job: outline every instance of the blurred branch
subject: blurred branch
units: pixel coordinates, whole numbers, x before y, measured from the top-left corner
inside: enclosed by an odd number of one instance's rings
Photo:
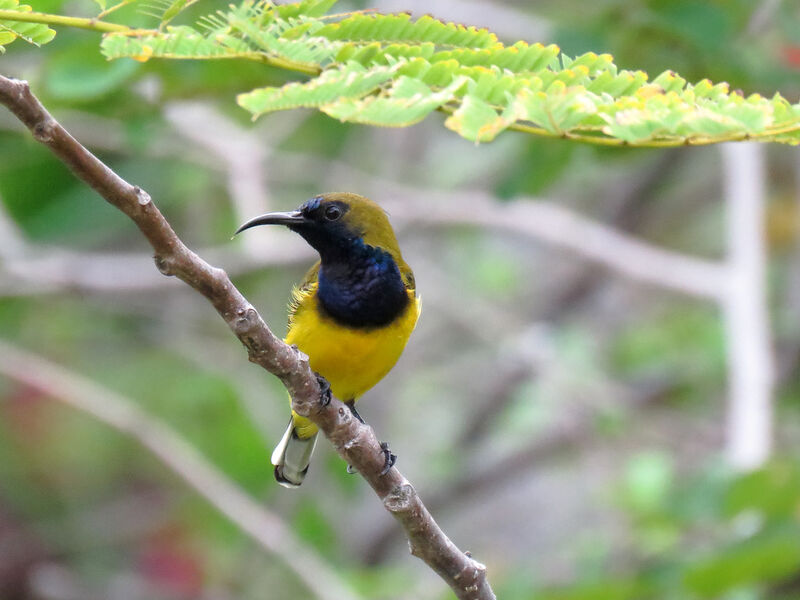
[[[341,401],[335,398],[326,404],[320,402],[322,386],[308,364],[308,357],[283,342],[274,335],[256,311],[232,283],[224,271],[210,265],[184,245],[144,190],[125,181],[82,146],[63,129],[32,94],[27,82],[0,77],[0,101],[30,129],[35,139],[45,145],[81,179],[92,187],[107,201],[131,218],[154,249],[156,266],[164,275],[177,276],[207,298],[248,351],[250,360],[280,378],[292,397],[292,408],[299,414],[309,417],[332,443],[340,455],[364,477],[382,501],[384,506],[403,526],[409,539],[411,552],[426,562],[453,590],[460,599],[482,600],[495,598],[486,576],[486,568],[456,547],[438,526],[408,480],[395,467],[383,475],[384,456],[380,443],[371,428],[357,420]],[[246,525],[248,518],[240,517],[240,524]],[[129,424],[123,419],[118,425]]]
[[[227,186],[232,201],[237,222],[243,222],[255,215],[267,212],[269,194],[266,186],[265,167],[268,155],[268,146],[256,138],[253,134],[205,103],[195,102],[181,102],[168,105],[164,110],[166,119],[181,136],[214,156],[216,162],[222,165],[227,178]],[[249,254],[258,254],[263,237],[252,236],[240,241]]]
[[[762,0],[756,3],[745,32],[749,35],[756,35],[760,34],[769,26],[780,6],[782,0]]]
[[[356,597],[347,587],[338,575],[317,555],[299,541],[281,519],[258,504],[211,464],[191,445],[164,423],[143,411],[130,400],[81,376],[56,365],[39,356],[15,348],[0,340],[0,372],[8,378],[73,407],[134,438],[213,505],[223,514],[262,546],[282,559],[317,597],[332,600],[352,599]]]
[[[308,115],[298,111],[285,115],[268,130],[269,138],[265,144],[264,135],[258,135],[253,128],[244,128],[208,102],[184,102],[171,102],[166,106],[164,112],[166,119],[180,136],[202,150],[206,157],[210,155],[216,168],[222,170],[227,179],[227,186],[237,222],[242,223],[254,215],[268,212],[271,195],[267,186],[267,178],[269,158],[281,141],[292,134]],[[239,242],[250,259],[271,255],[270,240],[263,236],[247,236]],[[307,248],[303,255],[310,254]],[[181,157],[186,152],[181,150]]]
[[[68,291],[89,292],[139,292],[171,287],[176,284],[157,273],[152,267],[152,261],[138,253],[103,253],[75,251],[61,248],[27,245],[29,257],[22,257],[17,251],[13,257],[0,261],[0,272],[4,272],[22,283],[16,286],[9,282],[4,282],[0,289],[0,297],[34,293],[52,293]],[[312,254],[308,246],[295,237],[287,235],[272,236],[262,244],[258,256],[246,254],[229,247],[213,247],[204,249],[203,254],[215,262],[225,264],[230,275],[237,275],[270,266],[294,264],[311,259]],[[6,239],[0,239],[0,248],[6,247]],[[4,258],[1,250],[0,258]]]
[[[390,204],[392,212],[412,222],[431,223],[464,224],[494,228],[530,236],[569,250],[635,279],[695,296],[717,300],[725,286],[725,269],[718,264],[656,247],[555,204],[522,200],[498,204],[486,193],[474,191],[459,191],[457,199],[441,193],[442,198],[435,200],[428,193],[424,204],[405,197],[402,203],[397,202]],[[415,215],[424,212],[424,217],[417,220]]]
[[[727,427],[728,458],[733,466],[744,469],[758,468],[769,456],[772,444],[772,390],[774,374],[767,300],[766,278],[765,217],[766,193],[764,155],[763,146],[754,143],[722,145],[724,189],[728,215],[727,221],[730,280],[723,300],[724,320],[727,337],[729,384],[729,409]]]

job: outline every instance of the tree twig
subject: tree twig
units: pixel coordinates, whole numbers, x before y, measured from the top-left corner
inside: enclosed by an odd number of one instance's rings
[[[328,600],[352,600],[358,597],[320,557],[301,543],[279,518],[258,504],[204,458],[198,451],[164,423],[141,410],[134,403],[118,394],[36,355],[13,347],[0,340],[0,373],[11,379],[84,412],[137,440],[260,545],[282,558],[288,567],[320,598]]]
[[[403,526],[409,539],[411,553],[426,562],[453,590],[460,599],[483,600],[496,598],[486,577],[486,568],[456,547],[439,527],[408,480],[395,467],[383,476],[384,455],[379,442],[371,428],[355,419],[342,402],[334,398],[325,406],[320,403],[320,384],[309,366],[308,357],[285,344],[272,333],[257,312],[232,283],[224,271],[210,265],[184,245],[144,190],[126,182],[80,144],[49,114],[30,90],[27,82],[9,79],[0,75],[0,102],[30,129],[35,139],[44,144],[81,179],[92,187],[107,201],[131,218],[154,249],[156,266],[164,275],[177,276],[207,298],[248,351],[250,360],[280,378],[292,397],[293,409],[299,414],[309,417],[331,442],[339,454],[364,477],[382,501],[384,506]]]

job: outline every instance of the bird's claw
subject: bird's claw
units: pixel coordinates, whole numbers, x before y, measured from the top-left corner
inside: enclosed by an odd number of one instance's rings
[[[328,381],[318,373],[315,373],[320,389],[319,403],[322,407],[326,407],[330,404],[332,396],[331,387]]]
[[[366,424],[365,420],[361,416],[358,412],[355,407],[355,400],[351,400],[344,403],[349,409],[354,417],[363,424]]]
[[[390,451],[389,446],[387,442],[381,442],[380,446],[385,458],[384,466],[380,474],[382,476],[387,474],[397,461],[397,456]]]

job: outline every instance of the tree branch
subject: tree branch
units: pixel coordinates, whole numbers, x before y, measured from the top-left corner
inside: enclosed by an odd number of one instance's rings
[[[424,560],[453,590],[460,599],[483,600],[496,598],[487,580],[485,567],[457,548],[438,526],[410,483],[395,467],[382,476],[384,457],[379,442],[371,428],[355,419],[342,402],[334,398],[326,407],[320,404],[320,385],[310,368],[307,356],[284,343],[273,334],[257,312],[232,283],[224,271],[210,265],[184,245],[145,191],[126,182],[86,149],[58,124],[31,92],[27,82],[9,79],[0,75],[0,102],[30,129],[35,139],[44,144],[81,179],[93,188],[107,201],[131,218],[154,249],[156,266],[163,274],[178,277],[206,297],[246,348],[250,360],[280,378],[292,397],[292,406],[297,413],[309,417],[332,443],[339,454],[363,476],[381,499],[385,508],[402,524],[408,537],[412,554]]]

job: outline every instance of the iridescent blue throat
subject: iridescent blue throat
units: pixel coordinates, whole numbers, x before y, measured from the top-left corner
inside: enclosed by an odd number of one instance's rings
[[[323,252],[318,280],[319,284],[317,294],[322,312],[342,324],[356,328],[373,328],[387,325],[397,318],[405,309],[409,300],[399,269],[391,255],[382,249],[366,245],[360,238],[352,239],[332,252]]]

